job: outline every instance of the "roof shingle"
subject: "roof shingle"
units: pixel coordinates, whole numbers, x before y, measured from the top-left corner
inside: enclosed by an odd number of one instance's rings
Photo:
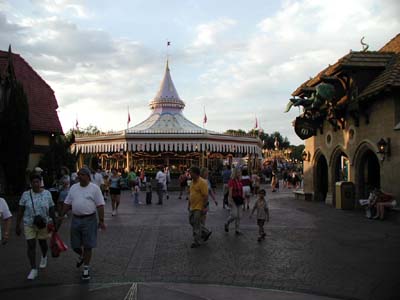
[[[382,69],[382,72],[366,86],[364,90],[359,94],[358,100],[362,100],[369,97],[391,88],[400,88],[400,34],[399,34],[378,51],[373,51],[351,52],[341,58],[333,65],[326,68],[313,78],[310,79],[305,82],[292,93],[293,96],[301,96],[305,88],[315,86],[321,81],[321,77],[336,74],[341,70],[356,69]]]
[[[51,88],[27,62],[18,54],[12,53],[12,61],[17,81],[21,83],[28,98],[30,122],[32,131],[50,133],[63,133],[62,127],[59,120],[57,112],[58,104],[54,92]],[[0,77],[4,76],[8,65],[8,52],[2,51],[0,49]]]

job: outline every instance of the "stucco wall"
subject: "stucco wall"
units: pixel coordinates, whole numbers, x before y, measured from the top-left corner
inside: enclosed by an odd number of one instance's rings
[[[386,139],[391,138],[391,156],[382,161],[381,156],[376,154],[380,161],[381,183],[382,190],[395,194],[396,198],[400,200],[400,185],[398,179],[400,176],[400,131],[393,129],[400,120],[395,120],[395,99],[391,98],[387,98],[379,101],[375,101],[369,108],[369,124],[366,124],[366,116],[360,115],[359,127],[356,127],[354,119],[350,118],[346,119],[345,129],[334,131],[332,126],[328,122],[324,122],[323,133],[309,139],[305,141],[306,148],[311,154],[311,161],[304,163],[304,191],[313,193],[315,189],[314,184],[314,172],[316,153],[322,153],[325,157],[328,164],[328,192],[327,203],[332,194],[334,185],[333,178],[333,158],[337,151],[343,151],[348,157],[350,162],[349,179],[356,184],[357,175],[356,163],[360,156],[358,155],[363,147],[369,147],[375,154],[377,151],[377,142],[382,138]],[[349,138],[349,131],[354,129],[354,135],[352,139]],[[331,143],[327,143],[327,135],[331,135]]]

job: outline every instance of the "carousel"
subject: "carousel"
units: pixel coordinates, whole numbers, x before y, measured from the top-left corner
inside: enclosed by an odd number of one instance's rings
[[[132,167],[141,168],[148,171],[155,170],[159,165],[169,166],[172,171],[179,172],[193,165],[214,169],[218,169],[225,163],[231,164],[239,158],[245,160],[249,168],[255,169],[260,166],[262,143],[258,137],[251,135],[235,135],[223,134],[205,129],[193,123],[184,116],[182,112],[185,106],[184,102],[179,96],[172,80],[167,60],[165,72],[159,91],[149,104],[151,111],[150,116],[139,124],[125,130],[105,134],[87,135],[77,135],[71,150],[78,154],[78,168],[85,164],[91,166],[98,164],[104,169],[116,168],[125,169]]]

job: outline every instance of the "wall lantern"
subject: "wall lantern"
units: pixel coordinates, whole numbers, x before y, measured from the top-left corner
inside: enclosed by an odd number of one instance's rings
[[[381,138],[377,143],[378,150],[377,152],[381,157],[381,161],[384,161],[386,157],[390,157],[391,153],[391,139],[389,138],[388,137],[386,142],[385,139]]]
[[[311,157],[311,155],[309,151],[304,150],[302,153],[302,160],[305,161],[310,161]]]

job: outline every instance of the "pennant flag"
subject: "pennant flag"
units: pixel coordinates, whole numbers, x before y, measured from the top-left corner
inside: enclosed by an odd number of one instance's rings
[[[204,115],[203,124],[206,124],[207,122],[207,117],[205,112]]]
[[[171,42],[169,41],[167,41],[167,46],[170,46],[171,44]]]
[[[259,128],[258,127],[258,120],[256,116],[255,121],[255,129]]]
[[[76,119],[76,123],[75,126],[77,130],[79,127],[78,119]]]
[[[129,109],[129,106],[128,108],[128,117],[127,122],[128,126],[131,120]]]

